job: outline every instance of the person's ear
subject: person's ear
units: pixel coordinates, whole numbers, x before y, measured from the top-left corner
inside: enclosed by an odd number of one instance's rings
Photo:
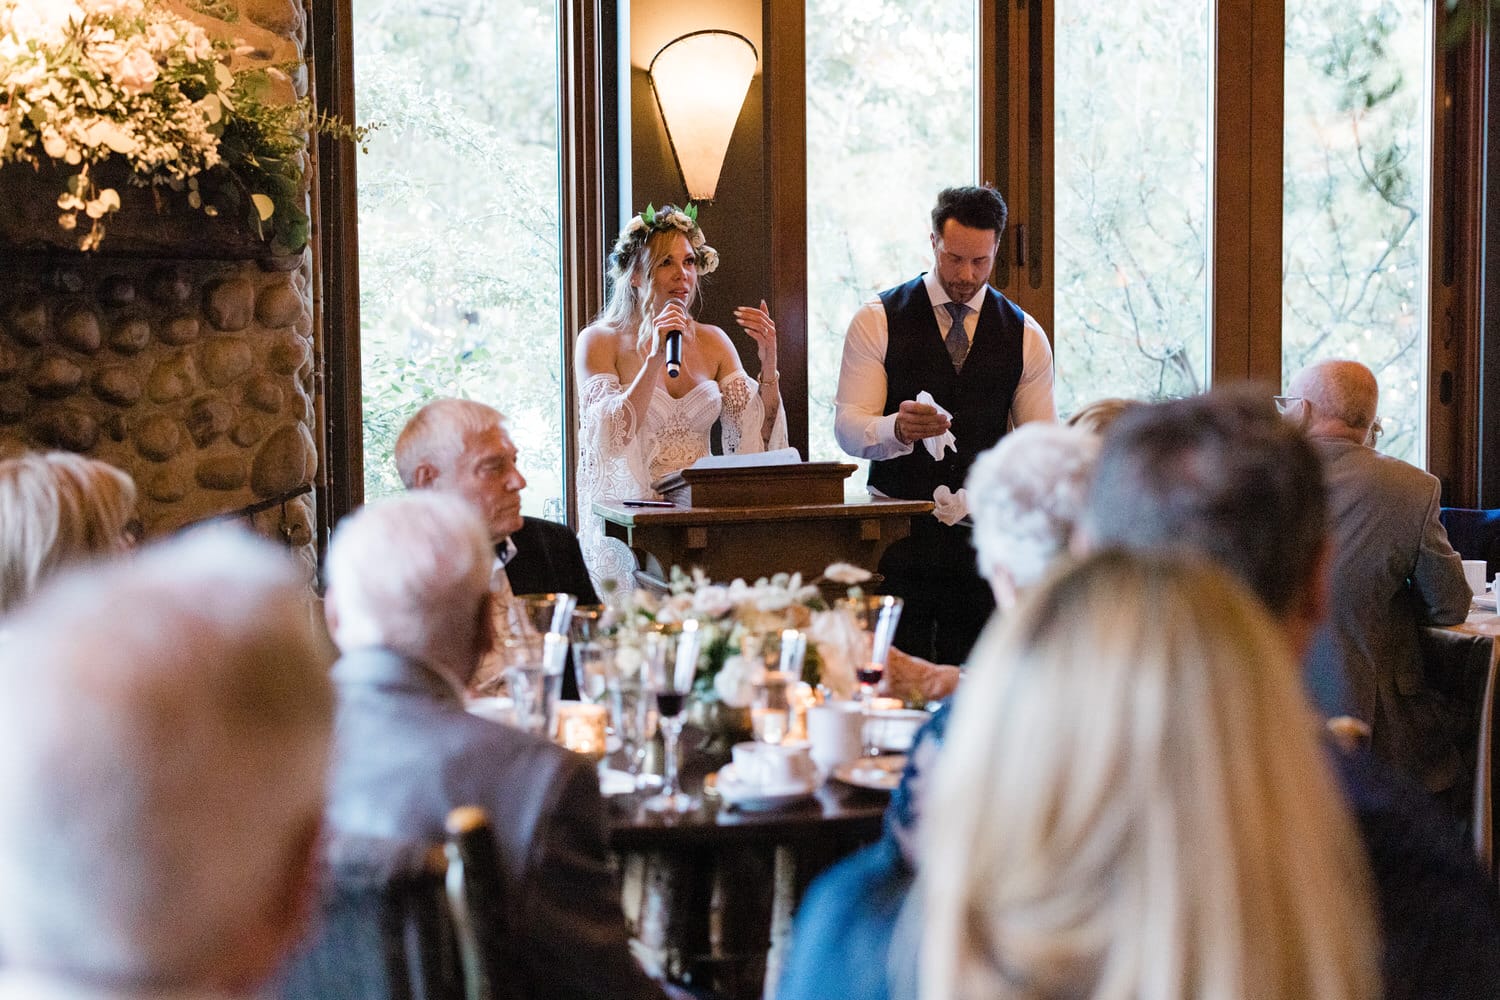
[[[418,464],[413,471],[412,480],[413,488],[423,489],[431,487],[439,477],[438,469],[431,463],[424,462]]]
[[[930,232],[930,242],[935,255],[938,251],[939,235],[935,232]]]

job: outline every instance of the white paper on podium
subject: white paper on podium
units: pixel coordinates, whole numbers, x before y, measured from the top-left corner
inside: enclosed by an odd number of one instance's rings
[[[798,464],[802,461],[797,448],[789,447],[772,451],[721,455],[705,455],[694,462],[690,468],[697,469],[749,468]]]

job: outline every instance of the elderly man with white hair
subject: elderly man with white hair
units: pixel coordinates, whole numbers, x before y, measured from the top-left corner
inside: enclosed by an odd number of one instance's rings
[[[578,997],[659,998],[665,993],[633,959],[608,854],[605,813],[592,764],[536,735],[465,713],[462,695],[490,644],[492,537],[470,503],[441,491],[421,490],[373,503],[340,523],[328,552],[326,611],[341,656],[333,672],[339,700],[328,820],[337,832],[397,839],[442,837],[444,816],[457,805],[478,805],[490,814],[505,882],[503,890],[508,995],[546,1000]]]
[[[1441,484],[1437,478],[1399,459],[1378,453],[1369,443],[1379,401],[1379,386],[1371,370],[1356,361],[1330,360],[1306,367],[1292,378],[1288,392],[1303,401],[1306,431],[1323,462],[1329,497],[1329,614],[1307,659],[1308,680],[1327,715],[1351,714],[1370,725],[1374,752],[1413,776],[1436,794],[1456,785],[1462,763],[1447,728],[1452,726],[1445,703],[1426,683],[1418,646],[1419,624],[1452,625],[1464,621],[1472,598],[1460,562],[1439,519]]]
[[[0,655],[0,962],[0,999],[230,998],[255,996],[299,935],[314,900],[314,852],[320,829],[333,700],[326,672],[329,651],[314,627],[309,589],[281,552],[246,537],[211,531],[145,551],[135,560],[62,577],[12,618]]]

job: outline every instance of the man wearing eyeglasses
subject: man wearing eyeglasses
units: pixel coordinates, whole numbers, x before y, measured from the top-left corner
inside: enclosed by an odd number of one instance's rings
[[[1330,616],[1315,638],[1307,664],[1309,683],[1318,696],[1342,688],[1344,704],[1321,704],[1327,714],[1350,714],[1371,726],[1373,751],[1441,794],[1459,779],[1460,758],[1449,734],[1447,708],[1425,681],[1417,640],[1419,624],[1449,625],[1465,621],[1472,596],[1459,558],[1439,520],[1439,479],[1399,459],[1380,454],[1372,447],[1380,389],[1371,370],[1359,362],[1332,360],[1311,365],[1292,377],[1289,405],[1302,408],[1305,429],[1323,461],[1330,502]]]
[[[962,664],[994,606],[991,590],[978,573],[962,504],[941,502],[962,489],[970,463],[1013,427],[1034,420],[1055,421],[1052,354],[1046,336],[1037,322],[988,284],[1008,214],[1003,198],[989,186],[943,189],[931,214],[934,269],[880,294],[856,312],[846,336],[835,403],[835,433],[841,448],[852,456],[871,460],[868,487],[872,495],[939,502],[941,518],[915,518],[911,536],[892,545],[880,563],[886,591],[905,601],[895,642],[899,649],[941,663]]]

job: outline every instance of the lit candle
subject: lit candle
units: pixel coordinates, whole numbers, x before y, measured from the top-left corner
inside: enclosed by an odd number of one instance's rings
[[[606,753],[606,733],[607,709],[604,705],[573,702],[559,702],[557,709],[556,740],[567,749],[596,760],[602,759]]]

